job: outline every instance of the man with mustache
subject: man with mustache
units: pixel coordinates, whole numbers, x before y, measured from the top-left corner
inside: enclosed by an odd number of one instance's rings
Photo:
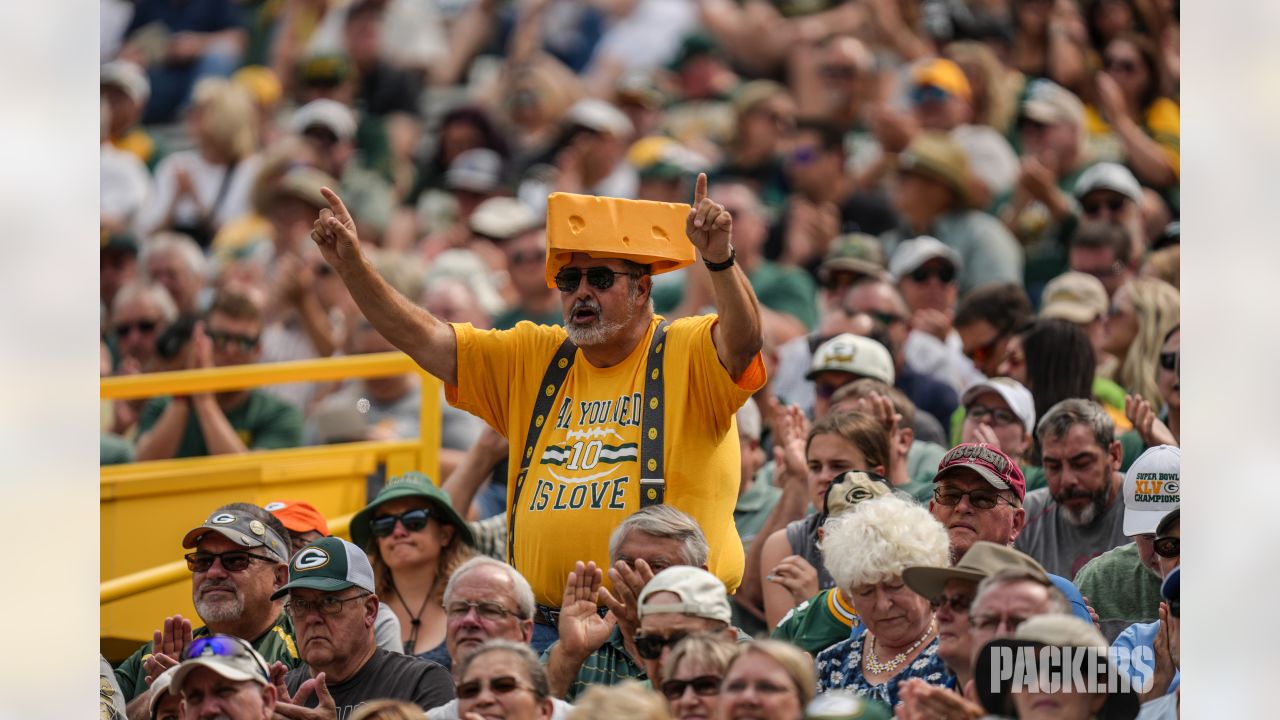
[[[541,651],[557,636],[555,623],[566,577],[579,560],[607,567],[610,530],[640,508],[666,503],[689,514],[704,531],[712,549],[707,568],[732,590],[738,586],[745,561],[732,517],[740,479],[740,457],[733,413],[765,382],[759,304],[744,273],[735,263],[730,213],[707,196],[705,175],[698,175],[693,206],[554,193],[548,200],[546,281],[560,292],[563,328],[522,323],[507,331],[482,331],[464,323],[446,323],[399,295],[376,273],[361,247],[354,221],[337,195],[324,190],[332,209],[323,211],[311,235],[369,320],[382,335],[445,383],[448,402],[485,420],[509,440],[508,529],[507,559],[531,584],[535,597],[533,648]],[[689,272],[707,273],[718,315],[689,316],[669,323],[654,314],[651,298],[655,276],[693,264],[699,253],[706,266]]]
[[[1036,559],[1050,573],[1072,578],[1092,558],[1129,541],[1124,532],[1124,503],[1120,500],[1123,477],[1118,471],[1122,456],[1121,444],[1116,440],[1113,421],[1100,405],[1088,399],[1068,399],[1055,404],[1039,420],[1036,431],[1042,450],[1043,464],[1048,486],[1026,494],[1026,523],[1014,546]]]
[[[289,534],[279,520],[258,506],[245,503],[233,503],[217,508],[206,520],[183,537],[182,547],[195,550],[185,556],[192,573],[192,598],[198,615],[205,625],[193,631],[191,621],[177,614],[164,620],[163,629],[156,631],[152,642],[145,645],[115,669],[116,677],[128,702],[127,709],[130,719],[148,717],[149,681],[169,667],[177,665],[185,648],[196,638],[217,634],[231,635],[248,641],[270,663],[281,662],[289,669],[299,664],[299,656],[292,636],[293,628],[279,601],[271,596],[287,582],[286,562],[290,554]]]

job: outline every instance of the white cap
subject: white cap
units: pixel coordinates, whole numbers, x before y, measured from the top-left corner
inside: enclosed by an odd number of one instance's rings
[[[940,258],[946,260],[958,271],[962,268],[961,258],[957,252],[937,239],[929,236],[922,236],[899,243],[890,260],[888,270],[895,280],[899,280],[931,260]]]
[[[1008,377],[995,377],[976,383],[965,390],[961,399],[961,404],[966,405],[983,392],[993,392],[999,395],[1008,405],[1010,409],[1022,422],[1027,433],[1034,433],[1036,415],[1033,396],[1027,388],[1017,381]]]
[[[111,85],[121,88],[137,105],[144,105],[149,98],[150,90],[149,81],[144,71],[135,63],[125,60],[115,60],[102,65],[100,72],[100,85]]]
[[[330,130],[339,140],[348,141],[356,134],[357,124],[355,114],[345,104],[329,99],[317,99],[299,108],[292,116],[290,122],[291,129],[296,133],[301,134],[310,127],[318,125]]]
[[[894,385],[895,375],[893,360],[888,350],[881,344],[873,339],[849,333],[844,333],[834,337],[824,343],[815,351],[811,366],[805,378],[812,380],[818,373],[826,371],[839,371],[878,380],[890,385]]]
[[[629,118],[615,106],[605,101],[595,98],[587,98],[578,101],[566,111],[565,120],[568,124],[581,126],[598,132],[607,133],[616,137],[627,138],[634,134],[634,127]]]
[[[477,206],[468,221],[470,229],[474,233],[499,240],[506,240],[540,226],[540,220],[529,207],[515,198],[503,197],[493,197],[485,200]]]
[[[746,401],[737,412],[736,417],[739,433],[755,440],[759,441],[762,431],[762,417],[759,409],[753,398],[748,397]]]
[[[1135,460],[1126,473],[1123,488],[1125,507],[1123,525],[1124,534],[1131,537],[1137,535],[1155,533],[1160,522],[1166,515],[1179,507],[1180,497],[1180,449],[1174,446],[1160,445],[1149,448]]]
[[[1142,201],[1142,189],[1137,179],[1129,169],[1122,165],[1110,162],[1099,162],[1086,169],[1078,178],[1074,188],[1074,197],[1081,198],[1096,190],[1110,190],[1125,196],[1137,203]]]
[[[150,686],[151,694],[149,701],[149,710],[148,717],[155,717],[157,706],[164,697],[170,694],[171,681],[180,666],[176,665],[168,668],[155,678]]]
[[[503,163],[501,156],[493,150],[481,147],[467,150],[455,157],[445,174],[445,184],[449,189],[462,190],[485,194],[494,192],[501,186]]]
[[[732,612],[725,587],[716,576],[701,568],[690,566],[671,566],[656,574],[644,587],[637,601],[639,618],[654,614],[673,613],[722,621],[728,624],[732,623]],[[674,603],[648,604],[648,600],[654,593],[669,592],[679,596],[680,602]]]

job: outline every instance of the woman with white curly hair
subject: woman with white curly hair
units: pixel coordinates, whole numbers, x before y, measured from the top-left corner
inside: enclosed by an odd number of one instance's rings
[[[817,657],[819,692],[843,688],[895,706],[899,700],[898,688],[905,679],[919,678],[932,685],[954,686],[954,678],[937,655],[937,630],[929,600],[911,591],[901,579],[904,568],[915,565],[949,566],[949,544],[946,530],[925,508],[895,496],[884,496],[859,505],[859,511],[832,518],[824,525],[822,545],[828,569],[862,620],[851,638],[822,651]],[[840,548],[843,552],[831,553],[830,548]]]

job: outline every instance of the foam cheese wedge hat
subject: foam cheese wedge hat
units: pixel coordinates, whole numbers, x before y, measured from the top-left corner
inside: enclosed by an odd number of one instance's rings
[[[691,264],[696,260],[695,250],[684,229],[691,207],[687,204],[610,198],[557,192],[549,195],[547,205],[547,242],[546,282],[549,288],[555,288],[554,276],[571,260],[572,253],[584,253],[596,258],[614,258],[628,260],[649,266],[652,274],[669,272]]]

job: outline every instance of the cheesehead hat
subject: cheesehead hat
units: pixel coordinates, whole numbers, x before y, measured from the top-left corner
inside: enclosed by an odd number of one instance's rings
[[[688,204],[621,199],[564,193],[552,193],[547,200],[547,232],[548,246],[546,270],[547,287],[555,288],[554,276],[571,260],[572,253],[583,253],[595,258],[610,258],[627,260],[649,266],[652,275],[669,272],[692,264],[696,258],[694,247],[685,233],[685,223],[691,208]]]

